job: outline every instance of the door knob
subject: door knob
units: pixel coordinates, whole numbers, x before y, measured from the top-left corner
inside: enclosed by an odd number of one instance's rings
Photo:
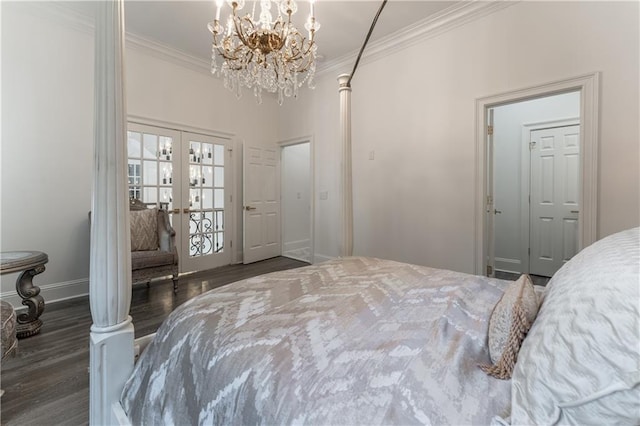
[[[245,210],[249,211],[256,210],[256,208],[251,206],[245,206],[245,208],[244,206]]]
[[[494,214],[501,214],[502,212],[502,211],[495,209],[494,210]]]
[[[178,214],[180,213],[180,209],[179,208],[175,208],[176,209],[173,209],[169,212],[173,214]]]
[[[579,210],[571,210],[571,213],[574,214],[578,214],[579,212]]]
[[[183,213],[186,214],[190,213],[190,209],[188,208],[183,208]]]

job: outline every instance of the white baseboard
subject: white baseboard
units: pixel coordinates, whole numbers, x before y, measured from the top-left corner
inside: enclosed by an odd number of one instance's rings
[[[310,263],[310,260],[301,257],[286,253],[283,253],[282,256],[287,258],[303,262]]]
[[[512,273],[522,273],[522,262],[518,259],[503,258],[495,257],[495,269],[500,271]]]
[[[283,243],[283,252],[286,252],[299,249],[311,247],[310,246],[311,243],[309,239],[304,239],[306,240],[301,240],[286,242]]]
[[[48,304],[78,297],[89,295],[89,282],[88,278],[87,278],[59,283],[47,284],[40,286],[40,295],[44,298],[45,304],[45,311]],[[12,304],[16,310],[26,309],[26,306],[22,305],[22,300],[15,290],[0,293],[0,298]]]
[[[314,256],[314,264],[326,261],[335,259],[336,257],[319,254],[316,253]]]
[[[302,261],[311,263],[312,259],[311,246],[311,242],[308,238],[304,240],[301,240],[285,242],[283,243],[283,247],[282,256]]]

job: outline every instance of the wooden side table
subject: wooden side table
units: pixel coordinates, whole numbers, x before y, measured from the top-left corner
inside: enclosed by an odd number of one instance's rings
[[[18,338],[28,337],[39,333],[43,322],[39,318],[44,311],[45,303],[43,298],[40,294],[40,288],[34,285],[32,281],[34,276],[44,272],[46,263],[48,262],[48,254],[37,251],[11,251],[0,253],[0,273],[4,274],[18,272],[22,271],[16,282],[16,290],[19,296],[23,299],[22,304],[28,308],[26,313],[20,313],[17,318],[16,334]]]

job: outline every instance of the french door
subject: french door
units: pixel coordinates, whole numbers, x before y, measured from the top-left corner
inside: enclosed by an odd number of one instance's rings
[[[181,271],[186,272],[206,269],[231,264],[231,250],[226,244],[231,233],[227,222],[231,217],[230,195],[225,187],[231,179],[231,167],[229,141],[221,138],[190,133],[182,132],[182,200],[181,225],[183,232],[183,257],[181,261]]]
[[[179,254],[180,273],[209,269],[231,263],[231,251],[229,246],[231,231],[230,220],[232,216],[230,199],[231,165],[228,139],[130,122],[128,128],[128,164],[129,196],[143,201],[151,206],[155,205],[167,209],[173,227],[176,232],[176,243]]]

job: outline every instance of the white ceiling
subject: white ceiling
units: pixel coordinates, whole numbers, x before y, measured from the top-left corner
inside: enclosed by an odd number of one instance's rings
[[[209,62],[211,54],[211,35],[207,29],[207,23],[213,20],[215,9],[214,0],[204,1],[178,0],[174,1],[147,1],[127,0],[125,4],[125,25],[127,32],[171,47]],[[372,21],[383,1],[355,0],[349,1],[327,0],[316,0],[315,9],[316,18],[321,25],[316,37],[318,52],[326,64],[345,55],[357,52],[363,43]],[[425,19],[452,6],[460,1],[402,0],[389,0],[381,14],[371,38],[370,43],[404,28],[409,25]],[[294,17],[299,29],[303,29],[303,23],[309,12],[308,0],[298,0],[298,12]],[[75,10],[88,15],[93,13],[94,1],[69,3]],[[244,10],[250,10],[252,2],[248,0]]]

